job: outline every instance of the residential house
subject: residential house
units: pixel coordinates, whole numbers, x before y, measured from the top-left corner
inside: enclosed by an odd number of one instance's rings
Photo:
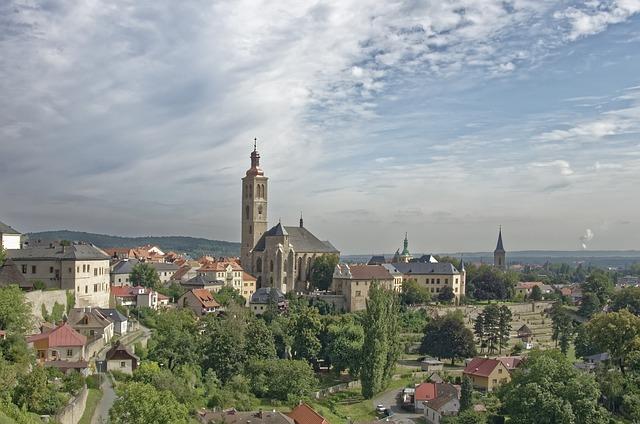
[[[110,257],[112,262],[120,262],[118,261],[134,258],[135,256],[132,249],[127,247],[119,247],[117,248],[107,248],[103,249]]]
[[[498,387],[511,381],[511,377],[508,369],[500,360],[496,359],[476,357],[472,359],[463,371],[463,375],[469,378],[475,388],[489,392],[493,391]]]
[[[88,344],[97,340],[102,340],[103,345],[109,343],[114,334],[114,323],[101,313],[100,309],[87,307],[88,308],[73,308],[69,310],[67,321],[72,328],[87,338]]]
[[[380,264],[387,269],[394,279],[393,288],[394,291],[399,293],[402,292],[402,284],[404,280],[404,275],[392,264]]]
[[[115,308],[101,308],[100,313],[112,322],[114,326],[114,334],[121,335],[119,336],[125,335],[128,331],[128,318]]]
[[[110,290],[109,281],[109,256],[102,250],[90,244],[82,243],[75,243],[68,245],[52,242],[44,246],[37,246],[20,249],[7,249],[7,257],[13,261],[25,278],[31,283],[38,281],[43,282],[47,288],[56,289],[73,290],[75,294],[75,306],[80,307],[108,307]]]
[[[530,297],[532,291],[535,286],[539,287],[543,296],[549,295],[554,292],[553,287],[542,282],[538,281],[533,282],[521,282],[517,283],[515,290],[516,295],[519,295],[526,299]]]
[[[138,365],[140,360],[136,355],[129,351],[129,349],[118,340],[118,343],[107,352],[105,357],[107,369],[109,371],[116,371],[131,375]]]
[[[174,274],[178,271],[180,267],[176,264],[167,262],[151,262],[150,265],[155,269],[158,274],[161,284],[167,284],[171,280]]]
[[[294,420],[285,414],[274,410],[272,411],[240,412],[233,409],[232,410],[222,411],[203,411],[198,414],[198,419],[201,424],[217,424],[221,423],[228,424],[295,424]]]
[[[243,272],[242,289],[241,293],[248,303],[251,299],[251,298],[257,289],[256,284],[257,286],[257,279],[253,276],[246,272]]]
[[[288,307],[288,302],[280,289],[269,287],[263,287],[256,290],[252,296],[249,305],[252,312],[256,315],[260,315],[269,309],[269,304],[274,301],[277,310],[281,312],[286,310]]]
[[[452,263],[414,262],[405,263],[401,262],[392,264],[399,272],[403,274],[405,280],[412,279],[425,288],[431,293],[432,297],[437,297],[440,292],[447,286],[451,288],[455,297],[456,304],[465,295],[466,289],[466,271],[463,264],[460,271]]]
[[[511,373],[522,364],[524,360],[522,356],[506,356],[502,357],[495,358],[498,359],[505,366],[510,373]]]
[[[422,383],[415,386],[414,401],[414,410],[421,413],[424,409],[426,402],[453,394],[457,400],[458,392],[454,385],[447,383],[438,383],[429,382],[425,383]]]
[[[345,298],[345,306],[346,312],[353,312],[366,309],[366,303],[370,289],[373,284],[379,284],[389,290],[393,290],[395,286],[395,279],[388,269],[381,265],[358,265],[338,264],[334,271],[331,287],[332,292]]]
[[[159,305],[159,293],[151,289],[140,286],[131,287],[127,286],[117,287],[119,286],[112,286],[111,291],[117,305],[127,306],[128,307],[146,307],[154,309],[157,309]]]
[[[432,399],[427,400],[423,402],[424,417],[427,423],[434,424],[439,424],[444,416],[453,416],[458,414],[460,407],[459,392],[458,387],[447,383],[443,383],[441,384],[436,384],[436,396]]]
[[[27,337],[27,342],[32,345],[36,353],[37,361],[41,364],[57,368],[65,372],[71,369],[75,369],[86,374],[88,365],[85,359],[85,346],[87,341],[86,337],[75,330],[67,323],[64,323],[49,332],[34,335]]]
[[[191,289],[178,299],[177,304],[179,308],[186,308],[190,309],[198,316],[204,316],[209,314],[218,312],[222,306],[213,298],[212,292],[204,289]]]
[[[329,422],[306,403],[300,403],[289,413],[287,415],[294,420],[295,424],[330,424]]]
[[[208,276],[204,274],[199,274],[188,280],[180,282],[181,286],[190,290],[193,289],[202,289],[216,293],[225,285],[223,281],[219,280],[215,277]]]
[[[0,221],[0,246],[4,249],[21,249],[21,233],[17,231],[8,225]]]
[[[517,331],[517,338],[519,338],[525,345],[526,349],[530,349],[532,348],[532,344],[534,337],[533,331],[525,324],[523,324]]]
[[[133,268],[141,262],[139,259],[123,259],[111,267],[111,284],[117,286],[128,285],[132,285],[130,279]],[[178,265],[172,263],[156,262],[147,262],[158,274],[160,283],[166,284],[171,280],[173,276],[180,268]]]

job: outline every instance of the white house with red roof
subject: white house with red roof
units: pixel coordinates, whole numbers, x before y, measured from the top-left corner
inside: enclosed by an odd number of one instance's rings
[[[37,361],[46,366],[52,366],[62,370],[63,372],[72,369],[76,369],[80,371],[86,371],[87,367],[87,363],[85,359],[85,347],[87,342],[87,338],[72,328],[67,322],[58,326],[51,331],[27,337],[27,342],[32,345],[36,353]]]

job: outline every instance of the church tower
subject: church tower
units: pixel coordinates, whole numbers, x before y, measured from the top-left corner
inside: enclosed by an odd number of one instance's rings
[[[506,269],[506,253],[504,249],[503,244],[501,232],[501,228],[500,226],[498,239],[496,248],[494,251],[494,266],[501,269]]]
[[[253,273],[253,266],[251,258],[251,252],[260,238],[267,231],[267,207],[268,179],[259,165],[260,156],[256,145],[257,139],[254,139],[254,148],[250,155],[251,161],[251,168],[246,171],[246,175],[242,180],[241,245],[241,259],[242,267],[248,272]]]

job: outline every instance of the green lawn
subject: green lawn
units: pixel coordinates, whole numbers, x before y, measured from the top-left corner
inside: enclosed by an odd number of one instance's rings
[[[87,397],[86,405],[85,410],[78,424],[90,424],[93,415],[97,405],[102,396],[102,391],[98,389],[89,389]]]

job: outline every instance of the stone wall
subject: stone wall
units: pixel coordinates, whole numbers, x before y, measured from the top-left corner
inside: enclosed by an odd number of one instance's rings
[[[77,424],[81,418],[85,410],[88,391],[86,384],[81,390],[77,396],[71,400],[67,406],[59,413],[54,418],[55,422],[62,424]]]
[[[25,293],[26,300],[31,304],[32,310],[32,315],[35,321],[35,328],[38,328],[40,323],[44,321],[42,314],[42,304],[47,308],[48,314],[52,312],[54,304],[57,303],[63,305],[66,312],[67,302],[66,290],[48,290],[44,291],[40,290],[35,290],[30,292]]]

